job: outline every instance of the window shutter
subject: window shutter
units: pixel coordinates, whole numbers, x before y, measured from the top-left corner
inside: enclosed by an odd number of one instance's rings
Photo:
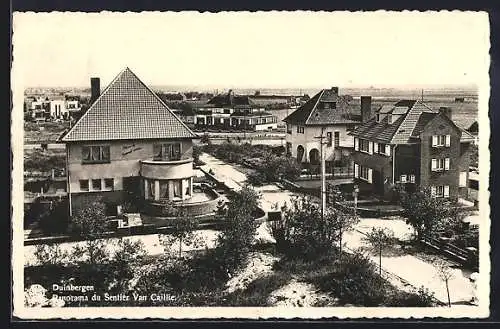
[[[354,139],[354,147],[355,151],[358,151],[359,149],[359,140],[356,136]]]
[[[370,183],[371,185],[372,181],[372,174],[373,170],[369,168],[368,171],[368,183]]]
[[[436,135],[432,136],[432,147],[436,147],[438,143],[438,136],[434,136]]]
[[[375,153],[379,153],[379,144],[376,142],[374,142],[373,145],[373,152]]]
[[[355,163],[354,166],[354,174],[355,178],[358,178],[359,176],[359,165]]]
[[[450,158],[445,158],[444,168],[445,170],[449,170],[450,168]]]
[[[387,156],[391,156],[391,149],[390,145],[386,145],[385,148],[385,153]]]
[[[445,140],[445,146],[448,147],[450,146],[450,141],[451,137],[450,135],[446,135]]]
[[[368,152],[369,150],[369,154],[373,154],[373,142],[369,141],[369,145],[368,145],[369,147]]]
[[[436,159],[432,159],[431,162],[431,170],[434,171],[436,170],[437,166],[437,161]]]
[[[431,188],[431,196],[434,197],[436,196],[436,188],[437,187],[433,186]]]
[[[444,186],[444,197],[449,197],[449,186]]]

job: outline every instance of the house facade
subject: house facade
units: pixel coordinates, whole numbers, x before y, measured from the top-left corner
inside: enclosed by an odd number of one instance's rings
[[[367,191],[386,197],[390,197],[394,186],[399,185],[410,191],[415,190],[417,186],[428,187],[433,195],[437,197],[449,198],[466,197],[469,167],[470,145],[473,141],[473,137],[462,129],[458,128],[451,118],[451,110],[443,108],[439,110],[433,109],[419,101],[411,100],[403,100],[391,105],[384,105],[377,110],[374,116],[349,133],[354,137],[354,151],[352,155],[354,163],[354,171],[355,179],[362,191]]]
[[[66,144],[67,156],[67,188],[70,206],[70,214],[80,207],[83,199],[89,196],[101,196],[106,204],[110,214],[118,212],[123,204],[136,202],[139,198],[141,203],[156,202],[163,200],[182,201],[189,200],[193,194],[193,178],[192,139],[197,137],[130,69],[126,67],[98,97],[85,113],[60,140]]]
[[[355,113],[349,108],[348,103],[345,98],[339,95],[337,86],[330,89],[326,89],[322,90],[300,107],[289,115],[283,120],[286,124],[286,152],[300,163],[305,163],[318,164],[320,160],[321,144],[320,136],[323,137],[324,146],[323,151],[327,165],[336,161],[341,161],[348,158],[351,151],[354,147],[354,139],[347,133],[361,123],[361,116]],[[371,98],[363,98],[362,106],[371,107]]]

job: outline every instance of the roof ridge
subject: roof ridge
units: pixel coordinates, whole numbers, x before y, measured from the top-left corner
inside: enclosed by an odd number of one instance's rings
[[[173,112],[161,99],[153,90],[149,87],[131,70],[127,67],[126,70],[128,69],[129,72],[145,87],[148,91],[152,93],[157,100],[172,114],[173,114],[176,120],[180,123],[195,137],[197,137],[197,135],[174,113]]]
[[[94,101],[86,111],[75,123],[65,134],[61,135],[59,139],[58,138],[58,142],[63,141],[63,140],[69,133],[75,129],[75,128],[96,104],[97,104],[98,100],[102,98],[104,94],[108,92],[111,87],[118,79],[120,77],[128,70],[132,72],[128,67],[126,67],[120,71],[115,77],[107,86],[103,91],[102,94],[99,90],[100,93],[96,100]]]
[[[74,137],[68,140],[66,138],[74,131],[80,128],[81,123],[92,114],[103,99],[117,83],[121,79],[132,79],[131,81],[135,80],[138,84],[140,88],[144,88],[145,94],[146,95],[152,96],[155,101],[158,102],[157,108],[160,112],[166,110],[176,123],[181,125],[191,137],[197,137],[197,135],[162,101],[160,97],[137,76],[129,67],[125,67],[121,72],[117,74],[95,101],[91,105],[87,110],[79,119],[57,142],[69,142],[74,141]],[[129,76],[124,76],[125,71],[129,73]]]
[[[304,123],[305,124],[307,125],[308,121],[310,118],[312,114],[315,110],[319,102],[325,91],[325,89],[322,89],[320,93],[321,93],[318,98],[315,104],[312,108],[309,114]]]

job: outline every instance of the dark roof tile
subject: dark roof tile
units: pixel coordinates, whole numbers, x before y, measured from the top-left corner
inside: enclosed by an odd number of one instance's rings
[[[115,78],[88,110],[60,140],[64,142],[104,140],[139,139],[188,138],[197,137],[160,99],[157,95],[142,82],[130,69],[126,68]]]
[[[349,105],[345,96],[339,96],[333,89],[323,89],[295,111],[283,120],[284,121],[289,123],[309,125],[341,124],[350,123],[359,123],[360,119],[359,114],[355,113]],[[335,102],[335,108],[324,108],[323,104],[327,102]]]

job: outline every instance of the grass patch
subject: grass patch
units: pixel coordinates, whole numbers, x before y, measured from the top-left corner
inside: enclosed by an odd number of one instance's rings
[[[239,289],[231,293],[227,296],[225,301],[227,306],[269,306],[268,299],[271,293],[276,290],[285,285],[290,281],[292,277],[290,273],[282,272],[276,272],[265,277],[259,278],[253,281],[243,290]]]

